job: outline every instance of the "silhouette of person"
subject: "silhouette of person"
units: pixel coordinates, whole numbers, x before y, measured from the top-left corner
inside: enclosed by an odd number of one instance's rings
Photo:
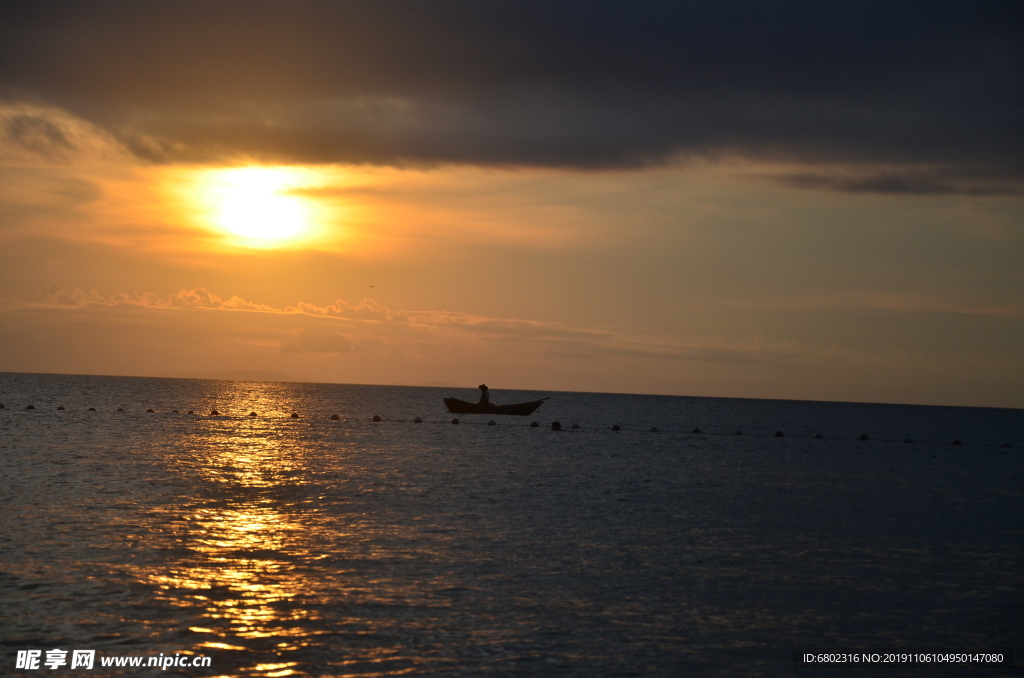
[[[490,405],[490,399],[488,387],[484,384],[477,386],[481,391],[480,399],[478,404],[485,405]]]

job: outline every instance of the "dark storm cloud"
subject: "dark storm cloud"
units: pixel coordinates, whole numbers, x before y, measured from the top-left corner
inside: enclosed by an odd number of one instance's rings
[[[456,162],[605,168],[658,163],[679,155],[737,154],[745,157],[799,162],[941,167],[948,190],[959,191],[958,167],[983,167],[999,181],[1022,178],[1023,9],[1015,2],[546,2],[134,2],[7,3],[0,35],[0,93],[5,99],[58,105],[110,130],[140,156],[153,160],[206,159],[242,154],[286,161],[398,163]],[[38,125],[33,138],[57,142],[53,133]],[[861,190],[838,181],[821,185],[840,190]]]

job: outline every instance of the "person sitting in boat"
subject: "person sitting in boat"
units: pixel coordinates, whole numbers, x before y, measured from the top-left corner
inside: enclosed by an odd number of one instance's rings
[[[482,384],[477,387],[481,390],[480,401],[479,399],[478,404],[483,405],[490,405],[489,392],[488,388],[486,384]]]

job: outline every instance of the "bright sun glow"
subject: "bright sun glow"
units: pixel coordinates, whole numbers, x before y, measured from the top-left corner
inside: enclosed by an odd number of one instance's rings
[[[305,183],[301,172],[285,168],[245,167],[213,171],[207,176],[205,201],[210,209],[210,218],[216,227],[237,237],[247,244],[260,247],[278,247],[312,236],[314,218],[312,207],[305,198],[290,193],[290,189],[301,188]]]

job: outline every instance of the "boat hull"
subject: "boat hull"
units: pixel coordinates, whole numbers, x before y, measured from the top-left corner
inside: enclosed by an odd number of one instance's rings
[[[454,398],[444,398],[444,402],[449,412],[455,414],[492,414],[522,416],[528,416],[537,410],[547,398],[541,400],[524,403],[505,405],[483,404],[467,402]]]

